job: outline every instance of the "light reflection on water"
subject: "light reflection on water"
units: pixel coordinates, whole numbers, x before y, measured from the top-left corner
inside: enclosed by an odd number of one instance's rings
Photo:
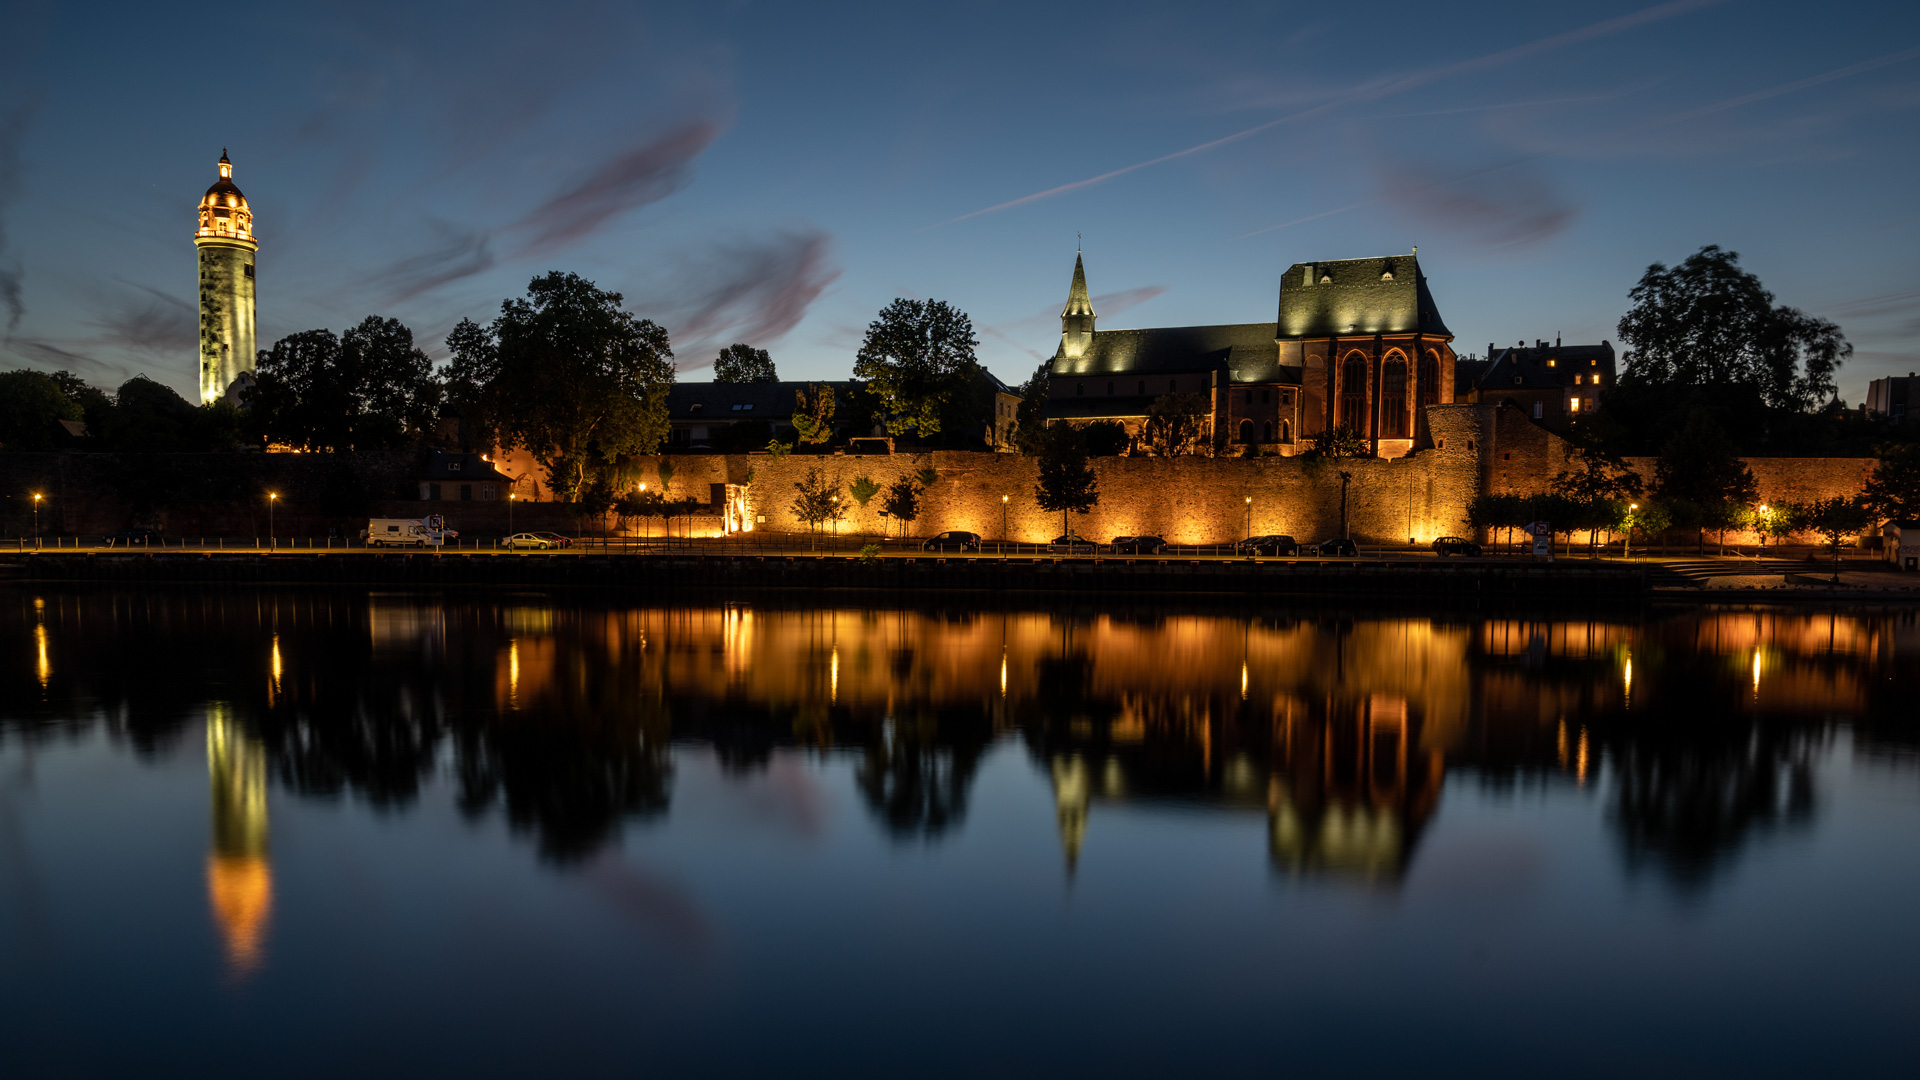
[[[1732,1050],[1670,1050],[1699,1064],[1880,1061],[1905,1039],[1887,1019],[1913,1003],[1884,993],[1882,960],[1920,942],[1891,912],[1920,898],[1915,712],[1920,636],[1913,613],[1708,612],[1591,618],[1271,612],[794,609],[770,603],[662,609],[571,597],[314,593],[75,593],[8,596],[0,733],[0,899],[18,955],[67,958],[0,971],[0,1007],[159,1011],[243,992],[263,1049],[297,1039],[298,1017],[383,977],[433,996],[431,1040],[489,1033],[475,995],[520,999],[522,967],[582,989],[524,1001],[518,1029],[593,1031],[565,1048],[512,1040],[471,1060],[626,1060],[603,994],[652,1001],[658,1038],[761,1024],[771,1041],[704,1056],[675,1043],[680,1066],[747,1072],[788,1065],[803,1021],[837,1022],[780,995],[837,985],[848,1009],[890,1012],[903,992],[931,1003],[873,1039],[905,1047],[946,1034],[942,1010],[1006,1023],[1007,1058],[993,1037],[914,1072],[1045,1071],[1040,1064],[1101,1060],[1120,1073],[1166,1061],[1265,1061],[1244,1047],[1138,1039],[1135,1009],[1176,1030],[1189,1009],[1272,1020],[1283,1004],[1320,1018],[1291,1036],[1296,1055],[1386,1066],[1519,1059],[1529,1044],[1490,1017],[1569,1003],[1650,1025],[1659,993],[1592,1001],[1592,970],[1663,985],[1691,1008],[1751,1009],[1753,958],[1786,988],[1849,979],[1864,1000],[1847,1019]],[[1438,1060],[1388,1042],[1341,1059],[1339,1031],[1434,1022],[1453,1018]],[[95,1069],[192,1051],[196,1025],[180,1017],[142,1043],[78,1054]],[[186,954],[172,858],[200,860],[205,957]],[[93,893],[70,909],[46,898],[104,878],[151,900],[136,913]],[[48,1063],[71,1051],[52,1021],[21,1032]],[[852,1073],[894,1071],[812,1048],[801,1059]],[[1229,952],[1275,965],[1299,986],[1264,985]],[[1785,1015],[1832,1007],[1801,992],[1768,1005]],[[100,991],[115,982],[132,966],[154,983],[142,993]],[[1034,1027],[1018,1008],[1066,1010],[1072,1024]],[[1633,1036],[1591,1061],[1637,1060]],[[202,734],[205,772],[195,786],[183,778]],[[1482,978],[1504,942],[1515,946],[1499,980]],[[1380,938],[1354,943],[1355,920],[1376,920]],[[371,1035],[380,1022],[345,1015],[346,1030]],[[650,970],[665,982],[639,991],[625,980]],[[354,1061],[345,1050],[288,1072]],[[1837,933],[1851,949],[1807,956]],[[594,897],[595,916],[554,887]]]

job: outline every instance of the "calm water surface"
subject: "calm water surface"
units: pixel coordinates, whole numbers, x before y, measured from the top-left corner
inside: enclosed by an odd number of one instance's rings
[[[549,1074],[971,1076],[1172,1075],[1225,1067],[1250,1075],[1913,1075],[1920,1035],[1920,631],[1913,614],[1722,611],[1592,618],[1141,610],[809,610],[755,603],[662,609],[578,594],[43,591],[0,589],[0,1051],[5,1075]]]

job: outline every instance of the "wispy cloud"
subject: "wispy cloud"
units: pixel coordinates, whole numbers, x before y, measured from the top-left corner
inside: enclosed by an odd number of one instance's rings
[[[493,267],[496,261],[490,246],[490,237],[485,231],[465,228],[437,221],[434,226],[439,241],[428,249],[403,259],[384,270],[374,279],[377,285],[391,293],[391,302],[402,302],[451,282],[481,273]]]
[[[677,343],[676,352],[684,369],[710,364],[718,349],[736,341],[762,347],[783,337],[803,320],[811,306],[841,274],[831,258],[831,237],[816,229],[775,234],[763,240],[718,245],[680,266],[671,283],[657,284],[644,291],[640,309],[659,309]]]
[[[1400,208],[1424,225],[1466,236],[1473,243],[1501,247],[1522,246],[1543,241],[1564,231],[1578,215],[1579,209],[1538,169],[1522,165],[1475,177],[1471,183],[1462,181],[1422,184],[1412,182],[1401,168],[1378,169],[1383,200]]]
[[[612,218],[672,194],[686,184],[691,163],[723,132],[725,125],[717,120],[704,118],[684,122],[663,134],[646,140],[604,162],[581,180],[543,202],[508,228],[513,231],[530,234],[517,254],[524,256],[541,256],[584,238]]]
[[[1283,125],[1324,115],[1342,107],[1384,99],[1440,80],[1481,72],[1540,56],[1577,44],[1616,35],[1722,3],[1728,0],[1674,0],[1666,3],[1492,53],[1400,77],[1374,80],[1326,102],[1184,149],[970,212],[927,227],[938,228],[1080,190],[1142,169],[1217,149]]]
[[[10,256],[6,224],[9,211],[21,194],[22,156],[21,150],[29,123],[38,106],[38,98],[29,96],[18,101],[0,115],[0,304],[6,311],[8,332],[16,330],[25,312],[22,284],[24,272],[17,259]]]
[[[130,292],[114,293],[91,324],[104,331],[101,336],[89,344],[134,350],[169,359],[194,351],[197,340],[197,313],[193,306],[176,296],[147,286],[125,282]]]

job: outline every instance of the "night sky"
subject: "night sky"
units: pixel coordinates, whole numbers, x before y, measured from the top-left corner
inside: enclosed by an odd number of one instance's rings
[[[785,378],[846,378],[865,323],[894,296],[941,297],[972,313],[990,369],[1016,383],[1053,351],[1079,233],[1101,328],[1272,320],[1281,272],[1291,262],[1401,253],[1415,245],[1461,356],[1525,339],[1612,340],[1629,289],[1651,261],[1675,262],[1709,242],[1738,251],[1781,301],[1838,321],[1858,350],[1839,382],[1857,405],[1870,378],[1920,367],[1920,3],[1363,3],[1359,4],[405,4],[5,4],[0,46],[0,367],[68,368],[109,387],[140,371],[196,398],[194,209],[225,147],[257,216],[260,343],[377,314],[401,317],[434,356],[459,318],[487,319],[537,273],[566,268],[593,279],[671,330],[684,378],[703,380],[717,347],[738,340],[770,348]]]

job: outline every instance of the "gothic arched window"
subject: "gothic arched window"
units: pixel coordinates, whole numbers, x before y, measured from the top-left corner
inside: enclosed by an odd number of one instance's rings
[[[1407,382],[1408,368],[1405,359],[1396,353],[1391,355],[1382,368],[1381,436],[1385,438],[1405,438],[1408,434]]]
[[[1243,444],[1251,442],[1253,437],[1253,422],[1249,419],[1243,419],[1240,424],[1239,429],[1239,442]]]
[[[1340,369],[1340,400],[1339,423],[1364,437],[1369,431],[1367,420],[1367,384],[1368,364],[1363,354],[1356,352],[1348,355]]]
[[[1269,420],[1263,423],[1263,434],[1262,443],[1273,443],[1274,427],[1273,422]]]
[[[1428,351],[1420,362],[1417,374],[1418,397],[1422,407],[1440,403],[1439,362],[1436,352]]]

